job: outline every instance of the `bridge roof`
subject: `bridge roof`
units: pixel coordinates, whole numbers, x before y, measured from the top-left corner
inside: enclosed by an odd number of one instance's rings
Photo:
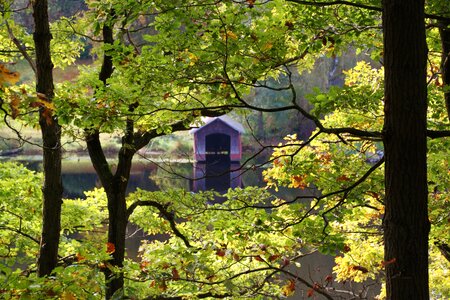
[[[206,117],[201,119],[204,124],[203,126],[196,128],[190,130],[190,133],[193,134],[206,127],[213,122],[219,119],[227,125],[240,133],[244,133],[245,131],[244,127],[238,122],[226,115],[221,115],[223,116],[215,117]]]

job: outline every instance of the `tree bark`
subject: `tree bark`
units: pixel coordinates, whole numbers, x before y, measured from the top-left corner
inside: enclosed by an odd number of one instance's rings
[[[135,152],[127,146],[130,135],[127,134],[123,139],[123,143],[118,158],[119,160],[117,169],[113,176],[99,141],[99,132],[88,135],[86,140],[90,157],[94,167],[98,175],[107,195],[108,209],[108,243],[114,244],[114,250],[111,254],[111,259],[108,263],[113,267],[122,268],[125,254],[125,244],[126,228],[128,221],[126,202],[126,192],[132,164],[132,159]],[[106,282],[106,299],[110,299],[114,296],[123,296],[123,286],[124,284],[123,273],[114,273],[109,266],[104,271]],[[132,136],[132,128],[129,128],[131,133]]]
[[[390,263],[386,265],[386,283],[387,299],[429,299],[428,280],[428,242],[429,224],[427,212],[427,200],[426,123],[427,100],[426,69],[427,48],[425,39],[424,0],[383,0],[384,59],[385,73],[385,122],[384,127],[385,165],[385,184],[386,192],[384,226],[385,260]]]
[[[56,118],[51,115],[52,111],[45,105],[41,105],[39,123],[41,128],[43,143],[43,164],[44,174],[43,197],[43,223],[41,236],[40,249],[38,260],[38,276],[44,276],[49,275],[56,266],[60,234],[60,224],[62,200],[61,163],[61,146],[60,141],[61,133],[61,129]],[[34,40],[36,53],[36,91],[46,96],[41,96],[44,102],[51,102],[54,95],[54,91],[52,71],[53,67],[50,51],[50,42],[52,38],[49,27],[48,10],[47,0],[37,0],[33,2],[33,16],[35,24]]]

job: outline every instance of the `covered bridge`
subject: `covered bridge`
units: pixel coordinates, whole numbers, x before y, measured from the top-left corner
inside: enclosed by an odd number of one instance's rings
[[[194,157],[196,161],[200,162],[225,161],[236,162],[241,160],[242,156],[242,150],[241,135],[244,131],[243,126],[239,123],[224,114],[223,116],[217,117],[208,117],[203,120],[205,124],[201,127],[193,129],[189,132],[194,135]]]

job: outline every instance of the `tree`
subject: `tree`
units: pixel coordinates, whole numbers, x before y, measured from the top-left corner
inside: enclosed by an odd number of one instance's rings
[[[395,1],[383,1],[384,58],[385,74],[385,123],[384,127],[385,177],[386,192],[384,226],[385,261],[396,259],[396,263],[386,266],[387,276],[386,286],[388,299],[400,299],[406,297],[421,299],[429,299],[428,278],[428,236],[430,228],[427,204],[428,193],[427,180],[427,140],[426,133],[427,123],[426,118],[427,110],[426,61],[427,45],[425,35],[424,2],[418,1],[405,2]]]
[[[43,149],[44,182],[43,191],[43,223],[40,248],[40,252],[38,260],[38,275],[43,276],[50,275],[52,271],[57,265],[57,261],[60,232],[60,224],[62,200],[62,193],[63,189],[61,179],[61,128],[58,123],[57,119],[52,116],[51,104],[54,92],[52,72],[53,66],[51,59],[50,48],[51,35],[49,26],[47,0],[35,1],[33,4],[33,16],[35,23],[34,37],[36,56],[36,91],[42,99],[39,122],[42,131]]]
[[[56,112],[61,123],[75,135],[79,129],[84,132],[90,156],[103,185],[108,202],[108,256],[101,256],[102,266],[89,260],[85,264],[105,273],[106,297],[138,294],[149,299],[191,296],[200,297],[244,297],[287,296],[295,292],[296,282],[307,287],[309,296],[319,293],[330,299],[337,293],[358,296],[358,292],[333,290],[333,276],[315,281],[305,279],[286,269],[297,263],[306,255],[304,248],[330,253],[340,252],[336,273],[340,279],[364,280],[370,276],[375,277],[387,269],[388,297],[396,299],[406,286],[397,274],[397,269],[409,270],[414,252],[399,252],[396,247],[398,241],[402,242],[395,230],[405,206],[420,215],[421,222],[405,225],[406,237],[421,242],[419,252],[421,260],[419,278],[413,281],[422,296],[426,297],[427,240],[426,193],[426,137],[448,137],[448,124],[443,121],[442,89],[438,84],[430,85],[429,131],[426,124],[425,39],[423,21],[425,16],[431,20],[447,21],[445,16],[424,14],[421,7],[411,5],[402,10],[388,2],[384,3],[385,50],[380,49],[381,8],[368,3],[289,1],[259,2],[255,1],[193,2],[91,1],[86,19],[66,23],[79,34],[101,43],[102,66],[98,69],[85,70],[77,82],[62,85],[55,98]],[[228,192],[224,205],[204,205],[214,199],[211,193],[193,195],[182,191],[152,193],[139,191],[129,196],[127,204],[125,197],[133,155],[153,138],[190,127],[202,115],[217,115],[232,109],[269,113],[298,112],[315,124],[317,130],[308,138],[299,141],[295,135],[287,136],[281,145],[261,144],[262,148],[275,150],[265,175],[269,187],[289,186],[305,193],[292,199],[280,199],[255,188]],[[311,113],[302,107],[299,89],[293,82],[293,68],[308,71],[319,57],[337,55],[349,45],[372,56],[372,65],[360,62],[346,74],[346,85],[312,93],[307,99],[315,106]],[[138,264],[125,260],[125,227],[130,219],[152,233],[170,234],[166,243],[155,242],[143,244],[143,260]],[[433,180],[433,207],[445,210],[448,186],[438,174],[449,167],[437,162],[446,144],[429,141],[433,151],[429,153],[430,173]],[[100,133],[121,132],[122,142],[116,170],[112,170],[101,147]],[[286,104],[252,102],[245,97],[253,88],[282,94]],[[448,243],[442,218],[432,216],[432,234],[442,246]],[[380,261],[381,231],[381,219],[385,206],[386,257]],[[398,78],[398,65],[411,68],[412,77],[392,86],[391,80]],[[383,87],[381,72],[373,60],[381,57],[382,51],[385,56],[386,80]],[[415,27],[391,22],[410,18],[395,18],[397,13],[410,14]],[[420,180],[421,185],[409,182],[410,190],[403,194],[401,179]],[[394,172],[416,168],[421,175],[413,178]],[[418,197],[417,201],[396,208],[397,200],[408,201],[403,195]],[[382,166],[386,160],[386,197],[384,191]],[[365,255],[360,252],[369,241],[373,249]],[[395,44],[398,35],[412,43]],[[404,145],[417,151],[403,155]],[[124,272],[131,276],[131,282],[125,282]],[[414,99],[406,109],[403,101]],[[133,34],[147,29],[142,37]],[[411,89],[409,79],[418,81]],[[419,52],[405,46],[416,45]],[[385,159],[379,155],[380,148],[384,151]],[[399,59],[397,50],[405,51]],[[420,53],[420,60],[412,57]],[[405,220],[413,220],[410,213]]]

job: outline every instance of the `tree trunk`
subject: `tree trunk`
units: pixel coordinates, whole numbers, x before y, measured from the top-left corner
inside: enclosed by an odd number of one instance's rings
[[[385,205],[384,230],[385,255],[386,267],[386,283],[387,299],[428,299],[428,243],[429,223],[427,213],[427,199],[426,126],[427,97],[426,74],[426,47],[424,17],[424,1],[412,0],[383,0],[384,57],[385,75],[385,122],[384,127],[386,200]]]
[[[449,86],[450,84],[450,30],[449,25],[450,27],[450,22],[446,21],[442,21],[439,25],[439,29],[441,41],[442,49],[441,64],[441,68],[443,83],[444,85]],[[444,93],[445,103],[449,119],[450,121],[450,92],[448,91]]]
[[[61,165],[61,146],[60,141],[61,133],[61,129],[56,118],[52,117],[52,111],[44,105],[41,105],[39,123],[41,128],[43,143],[43,164],[44,174],[43,197],[43,223],[38,264],[38,276],[44,276],[49,275],[56,266],[60,234],[60,225],[62,198]],[[36,76],[37,82],[36,87],[36,91],[41,94],[42,101],[47,102],[51,102],[54,95],[54,90],[52,73],[53,65],[51,60],[50,47],[50,41],[52,37],[49,28],[47,0],[37,0],[33,2],[33,16],[35,24],[34,40],[36,53]]]
[[[126,193],[133,158],[135,151],[129,147],[133,144],[133,122],[128,119],[127,124],[126,133],[122,141],[122,146],[118,156],[118,167],[114,174],[111,171],[100,142],[99,131],[91,132],[87,130],[86,140],[90,157],[94,167],[98,175],[107,195],[108,209],[108,243],[114,246],[114,250],[111,254],[111,258],[108,263],[109,265],[104,271],[106,284],[105,288],[106,292],[106,299],[110,299],[114,296],[123,297],[124,278],[122,272],[112,272],[113,268],[122,268],[125,255],[125,245],[126,229],[128,221],[126,202]],[[100,73],[99,78],[105,85],[113,72],[113,64],[111,55],[105,54]],[[106,44],[113,44],[113,31],[111,26],[105,25],[103,28],[103,42]],[[111,12],[111,17],[114,18],[114,12]]]
[[[119,153],[119,161],[117,169],[114,175],[111,172],[100,143],[98,132],[93,134],[88,135],[86,140],[90,157],[93,164],[107,195],[108,207],[108,218],[109,222],[108,229],[108,243],[114,245],[114,250],[111,254],[111,260],[108,262],[110,266],[104,270],[106,282],[106,299],[111,299],[113,295],[123,296],[123,286],[124,284],[123,273],[114,273],[109,267],[115,267],[122,268],[125,254],[125,244],[126,228],[128,221],[126,202],[126,191],[128,184],[134,151],[130,150],[126,145],[127,140],[124,136],[124,144]]]

